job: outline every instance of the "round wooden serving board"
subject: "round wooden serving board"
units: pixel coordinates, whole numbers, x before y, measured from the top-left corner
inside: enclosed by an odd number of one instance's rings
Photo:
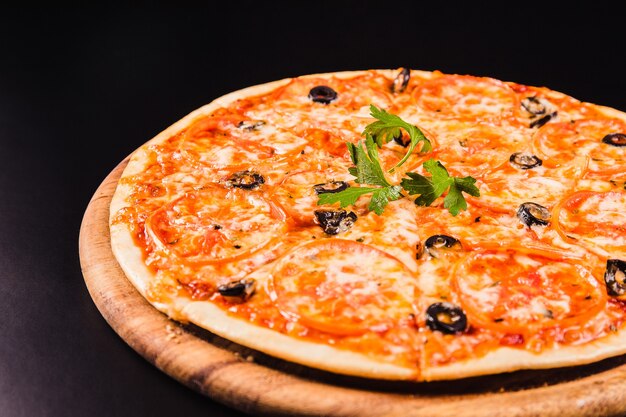
[[[375,381],[331,374],[282,361],[225,340],[196,327],[172,321],[155,309],[140,295],[126,278],[111,250],[108,222],[109,205],[118,180],[126,164],[127,159],[111,172],[98,189],[87,207],[80,232],[80,257],[84,278],[92,298],[106,320],[127,343],[147,360],[180,382],[226,405],[256,415],[303,416],[456,416],[547,416],[606,416],[626,414],[626,357],[613,358],[592,365],[543,371],[522,371],[508,374],[451,381],[424,383]]]

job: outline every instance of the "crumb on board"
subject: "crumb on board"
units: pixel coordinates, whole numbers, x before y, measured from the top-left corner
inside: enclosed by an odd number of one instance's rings
[[[166,340],[169,341],[175,341],[176,343],[180,343],[178,339],[183,333],[182,329],[179,327],[170,323],[168,323],[165,328],[165,329],[167,333]]]

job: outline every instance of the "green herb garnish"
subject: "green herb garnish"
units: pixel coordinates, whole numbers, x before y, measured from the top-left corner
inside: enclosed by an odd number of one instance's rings
[[[448,192],[444,200],[444,207],[448,209],[451,214],[455,216],[462,210],[467,210],[467,204],[462,192],[469,194],[476,197],[480,196],[479,190],[475,185],[476,180],[470,176],[461,178],[455,177],[451,177],[446,169],[440,162],[433,159],[430,159],[423,164],[424,169],[431,174],[431,178],[415,173],[410,172],[406,175],[411,178],[403,178],[401,182],[402,188],[408,191],[409,195],[420,195],[414,202],[421,206],[429,206],[433,202],[447,190]]]
[[[401,186],[394,186],[388,182],[381,167],[378,156],[377,146],[371,135],[367,134],[365,142],[365,150],[361,142],[356,145],[351,143],[347,143],[350,154],[355,167],[349,168],[349,172],[356,177],[355,182],[362,184],[374,185],[378,187],[350,187],[338,193],[325,193],[319,195],[318,205],[335,203],[339,202],[342,208],[350,205],[354,205],[360,196],[371,193],[372,195],[368,208],[379,215],[382,214],[389,201],[398,200],[401,196]]]
[[[389,171],[392,172],[396,168],[405,163],[419,142],[423,142],[420,152],[424,153],[430,151],[432,148],[430,141],[426,138],[419,128],[403,120],[398,116],[387,112],[383,109],[380,109],[371,103],[370,108],[370,115],[378,120],[366,126],[362,134],[364,136],[371,135],[374,139],[378,147],[382,147],[385,143],[392,141],[394,137],[398,137],[402,134],[401,127],[408,133],[411,140],[405,156]]]
[[[462,192],[478,197],[480,193],[475,184],[476,180],[470,176],[462,178],[451,177],[441,162],[431,159],[423,164],[424,169],[431,174],[431,178],[415,173],[407,173],[408,178],[403,178],[400,185],[393,185],[386,178],[378,156],[378,149],[400,135],[403,129],[409,134],[411,141],[406,154],[389,172],[402,165],[408,159],[418,143],[423,142],[420,152],[429,152],[432,148],[431,143],[416,126],[409,124],[396,115],[391,114],[370,104],[371,115],[378,120],[366,126],[362,134],[365,138],[365,147],[361,141],[357,144],[347,143],[351,158],[355,166],[348,169],[355,178],[355,183],[368,185],[371,187],[350,187],[338,193],[324,193],[319,195],[318,205],[339,203],[342,208],[355,204],[359,197],[372,193],[368,208],[380,216],[388,203],[402,197],[402,189],[408,191],[409,195],[420,195],[414,202],[421,206],[428,206],[445,192],[444,206],[454,216],[468,207]]]

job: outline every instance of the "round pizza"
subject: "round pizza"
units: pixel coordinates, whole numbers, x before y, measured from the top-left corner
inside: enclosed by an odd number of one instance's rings
[[[139,148],[129,160],[111,202],[110,223],[112,250],[129,280],[154,307],[176,320],[194,323],[224,338],[281,359],[332,372],[370,378],[402,380],[442,380],[512,371],[583,364],[626,353],[626,115],[618,110],[583,102],[552,90],[489,78],[400,69],[310,75],[263,84],[228,94],[196,110]]]

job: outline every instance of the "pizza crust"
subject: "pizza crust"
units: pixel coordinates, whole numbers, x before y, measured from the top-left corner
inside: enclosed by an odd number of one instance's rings
[[[110,208],[110,225],[112,250],[125,274],[138,291],[157,309],[172,318],[184,322],[191,322],[224,338],[279,358],[311,367],[337,373],[370,378],[396,380],[445,380],[513,371],[521,369],[541,369],[585,364],[613,356],[626,353],[626,330],[582,346],[555,346],[536,354],[519,349],[500,347],[481,357],[440,366],[405,367],[383,362],[358,353],[343,350],[327,345],[294,338],[264,327],[257,326],[229,314],[212,303],[205,301],[194,301],[181,297],[173,297],[169,302],[158,302],[151,300],[148,293],[154,274],[144,263],[142,251],[134,242],[130,231],[126,224],[113,222],[115,214],[121,209],[128,206],[126,200],[131,191],[130,186],[120,182],[113,197]],[[217,109],[228,105],[241,98],[263,94],[289,83],[292,79],[284,79],[243,89],[223,96],[189,114],[160,133],[132,154],[121,178],[126,178],[142,171],[147,161],[147,147],[162,142],[188,126],[199,117],[211,114]],[[343,72],[312,75],[300,78],[348,78],[364,74],[364,71]],[[610,116],[626,120],[623,113],[607,107],[596,107]],[[432,72],[412,71],[424,78],[432,78]],[[395,71],[385,69],[384,74],[392,79]],[[562,93],[550,91],[558,97]]]

